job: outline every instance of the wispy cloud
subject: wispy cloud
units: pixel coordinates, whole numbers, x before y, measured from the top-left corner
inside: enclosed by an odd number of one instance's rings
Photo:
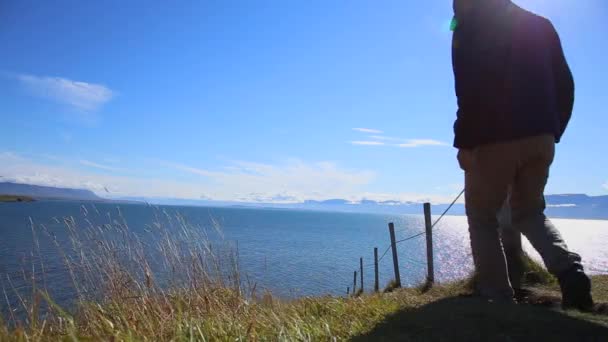
[[[71,80],[66,78],[43,76],[37,76],[26,74],[19,74],[15,76],[17,80],[29,90],[33,95],[51,100],[68,105],[78,110],[85,112],[95,111],[112,99],[115,93],[104,85]]]
[[[352,198],[352,202],[358,202],[362,199],[367,200],[373,200],[379,202],[394,201],[400,203],[421,203],[428,202],[434,204],[442,204],[451,203],[454,199],[457,193],[446,195],[433,194],[415,193],[361,193],[360,197]],[[461,196],[456,203],[464,203],[464,196]]]
[[[389,146],[405,148],[411,148],[427,146],[448,146],[448,144],[444,142],[438,140],[430,139],[407,139],[376,134],[367,136],[367,140],[363,140],[349,141],[353,145],[378,146]],[[368,131],[361,131],[366,133]]]
[[[269,164],[239,161],[231,162],[227,167],[219,166],[211,170],[172,162],[150,161],[146,168],[158,169],[164,172],[154,172],[152,176],[140,173],[136,176],[130,174],[100,173],[91,168],[106,170],[119,169],[112,166],[86,160],[70,161],[66,159],[59,164],[45,158],[32,158],[9,152],[0,152],[0,180],[42,185],[89,189],[101,195],[126,196],[196,199],[204,198],[225,201],[272,202],[298,202],[310,199],[322,200],[332,198],[360,198],[359,194],[376,178],[372,171],[347,169],[331,162],[306,162],[295,159],[276,164]],[[88,168],[77,167],[83,165]]]
[[[448,144],[437,140],[429,139],[411,139],[404,142],[406,143],[397,144],[398,147],[407,148],[411,148],[425,146],[447,146]]]
[[[162,167],[175,171],[164,178],[149,178],[141,175],[131,176],[98,173],[64,164],[58,165],[45,162],[45,158],[35,160],[10,152],[0,152],[0,180],[42,185],[89,189],[101,195],[170,198],[199,199],[209,199],[227,201],[290,203],[308,200],[322,200],[334,198],[342,198],[355,203],[364,199],[381,201],[449,203],[454,196],[435,195],[416,193],[387,193],[369,192],[365,190],[377,177],[373,171],[346,169],[332,162],[305,162],[294,158],[278,164],[269,164],[240,161],[235,161],[224,167],[208,170],[178,163],[153,161],[152,167]],[[200,180],[182,176],[175,170],[189,173],[196,176],[202,176]],[[88,161],[83,162],[92,167],[104,165]]]
[[[79,161],[80,164],[86,166],[103,170],[110,171],[124,171],[124,169],[111,166],[97,163],[87,160],[83,160],[85,159]]]
[[[50,163],[44,158],[35,160],[10,152],[0,152],[0,179],[13,182],[40,185],[63,187],[88,189],[101,194],[109,193],[115,195],[123,195],[127,196],[134,195],[151,196],[167,194],[169,189],[176,189],[177,193],[186,191],[191,185],[178,183],[171,180],[149,179],[141,177],[131,177],[102,174],[89,171],[85,169],[81,169],[63,162],[59,166],[54,163]]]
[[[291,159],[284,163],[276,165],[243,161],[236,161],[227,167],[223,167],[220,172],[169,162],[163,162],[163,166],[168,166],[177,170],[204,177],[206,181],[207,187],[205,194],[213,193],[216,199],[234,200],[258,202],[268,201],[277,202],[296,202],[308,199],[325,199],[335,197],[351,196],[361,190],[360,187],[366,185],[375,178],[375,174],[369,171],[344,169],[331,162],[323,162],[307,163],[297,159]]]
[[[161,163],[163,166],[173,168],[177,170],[197,175],[202,176],[208,177],[213,175],[213,172],[206,170],[189,166],[177,163],[162,161]]]
[[[606,190],[608,190],[608,181],[605,181],[607,182],[603,184],[603,188]]]
[[[352,128],[356,131],[369,134],[365,140],[360,140],[350,141],[350,144],[364,146],[390,146],[404,148],[411,148],[427,146],[448,146],[448,144],[438,140],[430,139],[407,139],[389,136],[384,135],[382,131],[368,128]]]
[[[355,131],[372,134],[382,134],[383,132],[383,131],[375,129],[367,128],[353,128],[354,132]]]
[[[575,204],[547,204],[546,206],[549,208],[562,208],[577,207],[577,205]]]
[[[391,137],[380,135],[372,135],[368,138],[375,140],[393,142],[404,142],[408,139],[397,138],[395,137]]]
[[[385,143],[380,141],[351,141],[350,143],[353,145],[357,145],[374,146],[378,146],[385,145]]]

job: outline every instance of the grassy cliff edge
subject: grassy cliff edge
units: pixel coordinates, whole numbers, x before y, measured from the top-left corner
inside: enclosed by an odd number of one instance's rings
[[[469,291],[466,281],[434,286],[424,294],[418,289],[399,289],[390,293],[372,294],[346,298],[328,297],[315,297],[286,301],[277,300],[269,295],[247,299],[231,290],[219,289],[205,294],[187,293],[156,297],[123,299],[100,304],[92,303],[81,308],[79,315],[73,317],[64,313],[63,326],[51,325],[19,328],[10,330],[5,326],[0,331],[0,340],[41,340],[69,338],[73,340],[119,340],[132,341],[149,340],[200,341],[227,340],[403,340],[502,340],[509,341],[532,340],[606,340],[608,336],[608,316],[588,314],[537,305],[511,305],[485,302],[467,295]],[[608,301],[608,276],[597,276],[593,278],[595,298],[601,301]],[[535,287],[539,294],[556,297],[559,293],[555,285]]]
[[[82,210],[84,216],[96,215],[98,219],[107,217],[107,224],[80,226],[73,217],[62,218],[68,234],[65,245],[55,238],[45,225],[32,224],[32,237],[51,239],[69,274],[68,281],[76,292],[76,307],[67,310],[54,303],[36,269],[44,270],[43,258],[35,247],[32,252],[32,265],[23,269],[23,278],[32,280],[31,287],[13,288],[10,282],[1,282],[4,300],[0,308],[0,341],[46,341],[50,340],[91,341],[247,341],[252,340],[287,341],[382,340],[395,341],[522,341],[577,341],[581,340],[608,341],[608,316],[561,310],[555,303],[560,291],[555,281],[543,268],[529,263],[527,281],[534,294],[527,304],[510,304],[490,303],[471,296],[472,279],[426,287],[395,289],[387,293],[369,293],[348,297],[308,297],[291,300],[277,299],[270,294],[256,289],[256,284],[249,284],[239,272],[238,250],[207,240],[213,231],[194,226],[179,214],[172,216],[159,211],[156,222],[148,226],[144,236],[131,231],[119,208],[111,215],[101,215],[94,210]],[[593,290],[596,301],[608,302],[608,276],[594,276]],[[9,301],[11,294],[19,300]]]

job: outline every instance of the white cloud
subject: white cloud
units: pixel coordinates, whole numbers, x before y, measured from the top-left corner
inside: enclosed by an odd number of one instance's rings
[[[232,163],[229,168],[220,167],[216,170],[207,170],[181,164],[167,162],[150,165],[154,168],[163,167],[172,172],[166,177],[146,178],[148,177],[103,174],[76,167],[82,165],[104,169],[110,166],[84,160],[76,161],[71,165],[64,163],[56,165],[44,158],[34,160],[9,152],[0,153],[0,175],[2,180],[41,185],[89,189],[101,195],[107,195],[106,188],[111,196],[134,196],[197,199],[202,197],[225,201],[299,202],[307,199],[350,198],[363,191],[363,187],[370,183],[375,177],[374,172],[344,169],[333,163],[327,162],[308,163],[298,160],[290,160],[284,163],[275,165],[237,161]],[[187,177],[178,170],[201,178]]]
[[[109,171],[122,171],[123,169],[106,165],[97,163],[83,159],[79,161],[81,165],[82,165],[99,169]]]
[[[400,138],[381,135],[372,135],[368,137],[373,140],[377,141],[394,142],[393,146],[404,147],[410,147],[431,146],[447,146],[448,144],[437,140],[431,139],[406,139]]]
[[[76,167],[82,165],[104,169],[110,166],[83,160],[76,161],[71,166],[67,161],[58,166],[45,158],[35,160],[9,152],[0,153],[0,179],[4,181],[63,187],[90,189],[102,196],[122,197],[126,196],[195,199],[209,199],[227,201],[290,203],[301,202],[305,200],[321,200],[340,198],[356,203],[364,199],[379,201],[450,203],[456,195],[433,195],[418,193],[381,193],[365,191],[367,187],[376,179],[376,174],[370,171],[346,169],[332,162],[306,162],[294,159],[278,164],[269,164],[240,161],[235,161],[224,167],[211,170],[170,162],[155,162],[149,167],[164,168],[169,172],[165,178],[106,174]]]
[[[385,143],[380,141],[352,141],[350,142],[352,145],[356,145],[373,146],[378,146],[385,145]]]
[[[102,174],[80,169],[74,166],[57,166],[41,161],[36,161],[8,152],[0,153],[0,176],[3,181],[60,187],[79,188],[88,189],[102,195],[120,196],[170,197],[183,198],[199,198],[203,192],[199,185],[167,179],[121,176]]]
[[[577,205],[575,204],[547,204],[547,207],[550,208],[564,208],[573,207],[577,207]]]
[[[201,176],[211,176],[214,174],[211,172],[206,170],[193,167],[177,163],[170,162],[164,161],[160,161],[161,165],[168,167],[173,168],[177,170]]]
[[[363,133],[378,134],[382,134],[383,132],[383,131],[375,129],[367,128],[353,128],[354,131],[363,132]]]
[[[237,161],[221,171],[214,171],[173,163],[164,162],[164,165],[169,166],[175,169],[204,177],[208,181],[206,194],[214,193],[216,198],[220,198],[224,200],[261,201],[297,202],[309,199],[323,199],[349,196],[362,190],[361,187],[371,182],[375,177],[374,172],[344,169],[333,163],[327,162],[306,163],[296,159],[278,165],[274,165],[241,161]]]
[[[410,148],[426,146],[448,146],[448,144],[434,139],[406,139],[388,136],[383,135],[383,132],[379,130],[367,128],[353,128],[353,130],[364,133],[373,134],[368,136],[368,140],[349,141],[352,145],[373,146],[380,146],[384,145],[405,148]]]
[[[407,139],[398,138],[385,136],[381,135],[372,135],[368,137],[371,139],[383,141],[400,142],[405,142]]]
[[[448,144],[443,142],[431,139],[410,139],[403,143],[396,145],[399,147],[405,148],[409,148],[425,146],[447,146]]]
[[[608,180],[607,182],[603,184],[603,188],[606,190],[608,190]]]
[[[437,140],[431,139],[406,139],[381,135],[372,135],[368,137],[371,140],[367,140],[349,141],[353,145],[378,146],[383,146],[383,145],[396,147],[407,148],[411,148],[427,146],[448,146],[448,144]]]
[[[60,103],[68,105],[78,110],[86,112],[95,111],[114,97],[113,91],[103,85],[72,80],[59,77],[37,76],[25,74],[20,74],[15,76],[21,83],[35,95],[44,98],[50,99]]]
[[[458,194],[459,193],[455,193],[448,195],[427,194],[417,193],[374,193],[367,192],[360,194],[360,197],[350,198],[354,203],[360,201],[361,199],[372,200],[379,202],[391,201],[395,201],[399,203],[421,203],[428,202],[434,204],[444,204],[451,203]],[[464,196],[461,196],[456,203],[464,204]]]

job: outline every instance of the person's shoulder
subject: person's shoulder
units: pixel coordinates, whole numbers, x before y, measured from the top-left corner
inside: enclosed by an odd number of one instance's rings
[[[553,25],[551,21],[547,18],[527,10],[520,7],[516,5],[513,5],[517,14],[521,21],[525,22],[529,25],[541,30],[553,30]]]

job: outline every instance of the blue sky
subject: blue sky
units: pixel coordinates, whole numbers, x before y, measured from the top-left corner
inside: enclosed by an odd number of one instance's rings
[[[145,196],[257,201],[291,201],[328,198],[420,200],[445,201],[461,189],[463,181],[451,146],[455,104],[450,54],[451,1],[277,1],[219,1],[165,2],[3,1],[0,5],[0,43],[4,50],[0,63],[0,176],[16,181],[88,188],[107,196]],[[608,2],[601,0],[519,0],[519,4],[551,19],[559,32],[577,84],[577,100],[571,125],[559,148],[547,193],[608,194],[608,160],[605,156],[608,117],[605,110],[608,42]]]

